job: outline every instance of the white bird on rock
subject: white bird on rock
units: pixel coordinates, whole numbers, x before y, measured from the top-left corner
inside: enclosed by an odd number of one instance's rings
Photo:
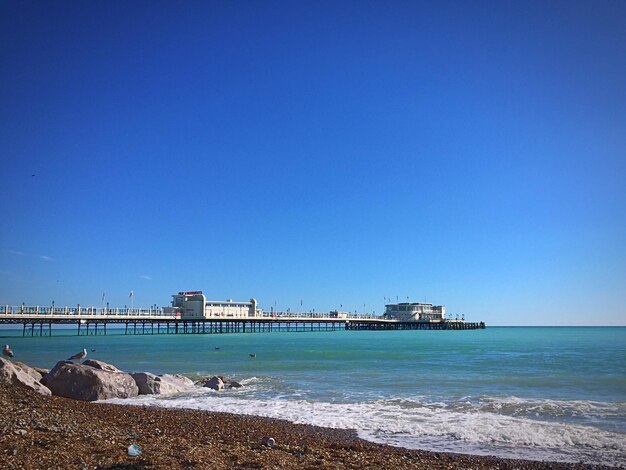
[[[76,354],[67,359],[68,360],[72,361],[73,360],[77,360],[79,361],[83,359],[87,356],[87,350],[84,348],[82,351],[82,352]]]
[[[9,345],[5,345],[3,349],[3,355],[9,357],[13,357],[14,355],[13,351],[10,349]]]

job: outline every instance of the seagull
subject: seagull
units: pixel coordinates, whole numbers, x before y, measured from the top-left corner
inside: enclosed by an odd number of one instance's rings
[[[215,347],[215,350],[220,350],[220,347]]]
[[[9,357],[13,357],[14,355],[13,351],[10,349],[9,345],[5,345],[3,349],[3,355]]]
[[[253,353],[249,354],[251,356],[249,357],[256,358],[256,354]]]
[[[77,360],[79,361],[83,359],[87,356],[87,350],[84,348],[82,352],[76,354],[67,359],[67,360],[71,361],[73,360]]]

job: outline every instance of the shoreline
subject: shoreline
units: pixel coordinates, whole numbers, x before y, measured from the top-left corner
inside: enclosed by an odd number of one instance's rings
[[[83,402],[55,396],[46,397],[17,386],[0,385],[0,460],[5,468],[24,469],[59,467],[63,468],[114,469],[206,468],[218,465],[223,468],[276,468],[337,469],[384,468],[403,469],[414,468],[441,469],[446,468],[499,469],[597,469],[610,467],[590,464],[518,460],[468,454],[446,453],[407,449],[363,440],[352,430],[325,428],[263,417],[209,411],[132,405],[132,414],[128,405]],[[129,458],[126,450],[131,443],[142,446],[142,456]],[[263,437],[273,437],[277,443],[272,448],[262,445]]]

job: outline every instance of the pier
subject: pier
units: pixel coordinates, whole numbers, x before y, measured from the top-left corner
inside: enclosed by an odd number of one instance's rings
[[[426,321],[401,321],[380,316],[361,314],[347,314],[339,316],[334,312],[322,313],[264,312],[248,317],[218,317],[192,318],[170,313],[167,309],[155,307],[147,308],[119,308],[32,306],[6,306],[0,306],[0,325],[7,324],[21,325],[23,336],[52,336],[54,324],[58,331],[75,331],[75,334],[87,336],[107,335],[107,328],[128,335],[198,334],[254,333],[289,332],[315,332],[347,330],[351,331],[434,330],[464,330],[485,329],[484,322],[466,322],[462,320]]]

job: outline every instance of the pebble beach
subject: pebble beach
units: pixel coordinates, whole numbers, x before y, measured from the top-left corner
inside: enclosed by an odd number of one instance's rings
[[[490,457],[411,450],[368,442],[357,438],[353,432],[298,424],[267,418],[192,410],[182,410],[83,402],[55,396],[47,397],[14,385],[0,385],[0,467],[10,469],[193,469],[213,468],[270,469],[300,468],[305,469],[455,469],[577,469],[610,468],[590,465],[513,460]],[[134,444],[141,447],[141,456],[128,456],[128,447]],[[272,448],[262,444],[268,436],[277,442]]]

